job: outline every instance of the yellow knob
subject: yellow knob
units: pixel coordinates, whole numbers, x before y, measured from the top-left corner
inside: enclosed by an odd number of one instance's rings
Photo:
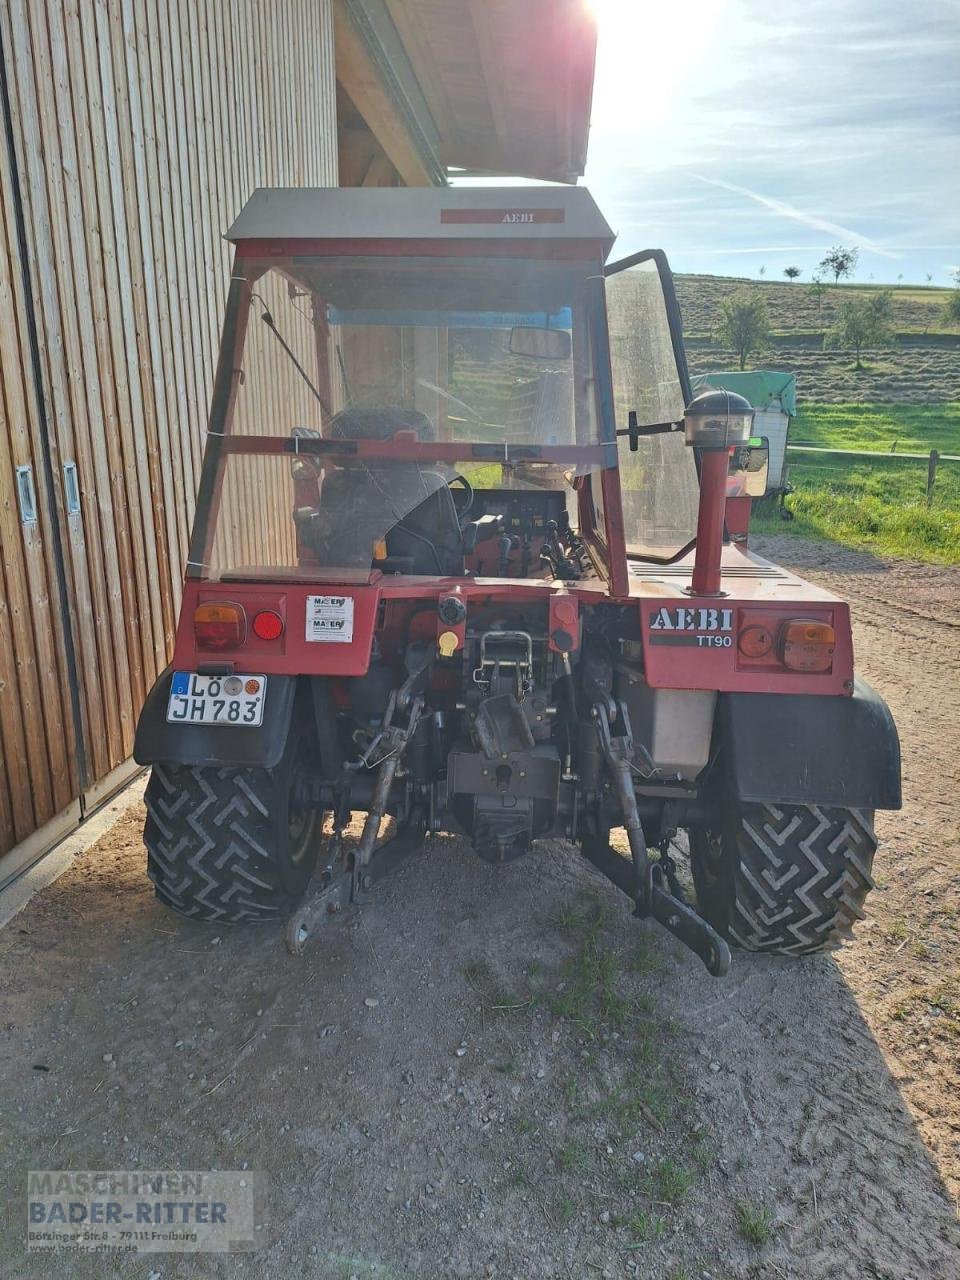
[[[456,651],[459,645],[458,635],[452,631],[446,631],[439,636],[438,641],[438,646],[441,656],[446,657],[452,656]]]

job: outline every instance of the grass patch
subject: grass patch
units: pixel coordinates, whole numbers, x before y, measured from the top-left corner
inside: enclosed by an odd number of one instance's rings
[[[604,1025],[621,1031],[629,1020],[645,1007],[644,998],[629,995],[621,956],[606,943],[603,937],[606,916],[594,895],[585,895],[562,906],[556,920],[557,926],[576,942],[576,952],[562,965],[559,982],[543,996],[547,1005],[554,1014],[575,1024],[593,1039]]]
[[[761,1246],[769,1242],[773,1234],[776,1218],[772,1211],[763,1206],[758,1206],[739,1200],[734,1207],[737,1228],[741,1236],[750,1243]]]
[[[556,1155],[557,1166],[561,1171],[583,1175],[589,1170],[592,1162],[592,1153],[589,1145],[584,1139],[574,1138],[569,1141],[559,1149]]]
[[[659,1202],[674,1205],[681,1201],[696,1182],[696,1177],[690,1170],[671,1158],[667,1158],[661,1161],[651,1169],[648,1175],[647,1187],[650,1198]]]
[[[568,1225],[572,1220],[576,1211],[576,1204],[572,1197],[566,1195],[562,1195],[554,1202],[553,1210],[558,1227],[562,1228]]]
[[[641,1079],[613,1090],[605,1095],[589,1109],[589,1115],[605,1120],[621,1130],[639,1127],[644,1124],[663,1127],[671,1117],[671,1108],[674,1098],[669,1086],[656,1079]]]
[[[960,563],[960,463],[940,462],[931,506],[926,505],[927,461],[898,457],[889,450],[926,453],[933,447],[944,453],[960,454],[960,403],[935,406],[807,405],[791,428],[791,439],[827,448],[856,449],[876,454],[875,458],[789,453],[789,478],[794,490],[786,502],[794,521],[783,522],[770,502],[756,505],[753,524],[757,531],[824,538],[846,546],[929,562]]]
[[[826,448],[867,450],[888,453],[894,451],[928,453],[933,447],[944,453],[960,453],[960,402],[933,405],[841,404],[804,404],[790,426],[790,442],[811,444]]]
[[[580,1048],[574,1066],[558,1088],[549,1148],[552,1159],[543,1160],[544,1135],[523,1112],[510,1120],[516,1154],[503,1182],[516,1196],[533,1199],[558,1230],[583,1213],[614,1228],[617,1248],[626,1254],[659,1239],[714,1157],[708,1139],[696,1122],[673,1049],[680,1039],[676,1027],[657,1014],[643,989],[654,960],[640,939],[623,939],[616,919],[594,892],[568,899],[547,918],[565,955],[538,972],[539,982],[526,988],[536,1001],[571,1023]],[[467,975],[474,989],[486,993],[495,982],[487,964],[472,964]],[[512,1076],[513,1044],[498,1054],[495,1069],[502,1076]]]
[[[631,1247],[637,1247],[641,1245],[650,1243],[658,1239],[664,1234],[665,1226],[663,1218],[641,1209],[636,1211],[627,1218],[625,1223],[631,1242]]]

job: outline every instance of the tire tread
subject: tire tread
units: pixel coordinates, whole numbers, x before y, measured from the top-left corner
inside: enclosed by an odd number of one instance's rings
[[[801,956],[835,949],[851,934],[854,923],[864,918],[864,901],[874,883],[870,872],[877,845],[870,814],[859,810],[801,806],[750,805],[742,810],[736,835],[733,897],[728,930],[731,939],[746,950]]]
[[[148,873],[158,898],[177,913],[198,920],[238,923],[279,919],[289,912],[297,898],[284,887],[276,859],[270,853],[274,840],[271,806],[276,787],[273,773],[261,768],[192,767],[161,764],[154,766],[145,794],[147,814],[143,837],[148,851]]]

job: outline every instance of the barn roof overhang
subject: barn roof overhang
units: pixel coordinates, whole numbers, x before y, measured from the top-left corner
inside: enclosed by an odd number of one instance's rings
[[[585,168],[596,46],[596,23],[588,0],[336,0],[334,13],[338,80],[407,185],[442,184],[451,172],[528,177],[573,184]]]

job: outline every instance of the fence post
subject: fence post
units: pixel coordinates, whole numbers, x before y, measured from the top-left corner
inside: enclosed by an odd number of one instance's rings
[[[927,483],[926,490],[926,498],[927,506],[931,507],[936,477],[938,460],[940,456],[938,450],[932,449],[929,454]]]

